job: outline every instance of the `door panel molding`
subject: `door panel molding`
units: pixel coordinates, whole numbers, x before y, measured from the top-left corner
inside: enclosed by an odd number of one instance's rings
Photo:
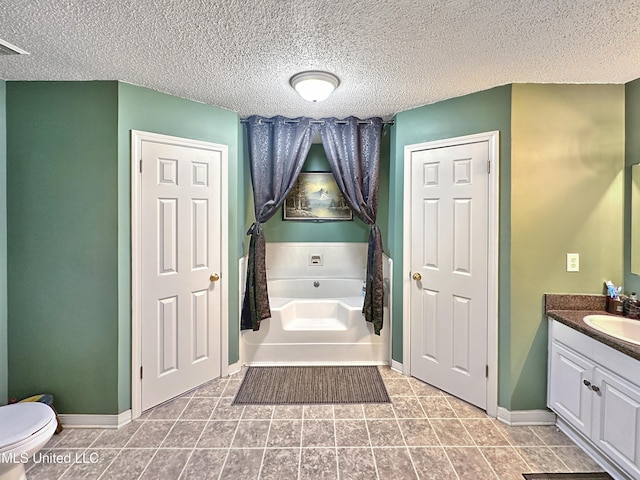
[[[131,305],[132,309],[131,318],[131,417],[136,420],[142,412],[141,381],[142,351],[141,347],[142,307],[141,297],[142,277],[142,257],[141,253],[142,231],[142,177],[141,173],[142,147],[144,142],[149,142],[215,151],[220,153],[220,208],[221,218],[220,233],[221,271],[223,275],[229,273],[228,258],[228,147],[224,145],[135,130],[131,130]],[[222,281],[218,284],[221,289],[220,334],[220,360],[221,376],[227,375],[229,370],[228,357],[228,282]],[[167,165],[160,180],[171,182],[173,173],[171,166]],[[203,177],[201,169],[195,168],[193,172],[193,181],[197,183]]]
[[[497,400],[498,394],[498,273],[499,246],[499,130],[409,145],[404,147],[403,246],[403,312],[403,374],[411,375],[411,336],[410,299],[412,283],[411,270],[411,159],[414,152],[487,141],[488,145],[489,162],[488,205],[487,273],[488,287],[487,310],[488,321],[487,330],[487,363],[488,367],[487,390],[487,413],[495,417],[498,412]],[[433,182],[437,180],[437,172],[425,172],[425,178]],[[463,179],[465,170],[461,167],[457,172]]]

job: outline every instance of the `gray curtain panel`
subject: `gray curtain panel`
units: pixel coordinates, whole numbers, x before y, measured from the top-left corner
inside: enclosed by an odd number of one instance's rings
[[[270,118],[254,116],[248,118],[246,124],[252,184],[254,197],[255,221],[247,232],[251,237],[249,249],[246,280],[246,286],[241,318],[241,329],[259,330],[261,320],[271,317],[267,286],[265,259],[265,241],[262,224],[272,217],[285,200],[299,174],[311,146],[313,134],[309,118],[288,119],[280,116]]]
[[[382,263],[383,248],[380,230],[376,223],[379,179],[380,145],[383,123],[381,118],[373,118],[362,121],[354,117],[350,117],[344,120],[325,119],[320,128],[322,142],[334,176],[339,187],[350,207],[359,219],[370,226],[366,280],[366,292],[363,310],[366,321],[373,323],[375,333],[379,335],[383,325],[384,289]]]

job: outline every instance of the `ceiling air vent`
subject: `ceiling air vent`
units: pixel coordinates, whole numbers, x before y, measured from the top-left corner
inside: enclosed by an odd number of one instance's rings
[[[28,55],[29,53],[1,39],[0,40],[0,56],[9,55]]]

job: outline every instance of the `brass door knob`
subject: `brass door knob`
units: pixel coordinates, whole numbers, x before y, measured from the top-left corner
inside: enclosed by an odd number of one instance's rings
[[[422,278],[420,273],[417,272],[413,274],[412,277],[415,281],[420,281]]]
[[[220,278],[220,276],[216,273],[210,275],[210,282],[215,282],[219,280]]]

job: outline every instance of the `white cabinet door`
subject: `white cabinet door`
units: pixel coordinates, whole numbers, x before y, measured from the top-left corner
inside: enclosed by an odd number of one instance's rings
[[[640,388],[608,371],[596,367],[593,379],[593,384],[597,389],[594,396],[594,409],[592,439],[598,447],[628,472],[633,472],[633,478],[640,478]]]
[[[556,342],[551,343],[551,359],[549,375],[549,407],[566,420],[575,428],[586,435],[590,436],[591,422],[591,410],[594,393],[591,387],[593,374],[595,366],[591,361]]]

